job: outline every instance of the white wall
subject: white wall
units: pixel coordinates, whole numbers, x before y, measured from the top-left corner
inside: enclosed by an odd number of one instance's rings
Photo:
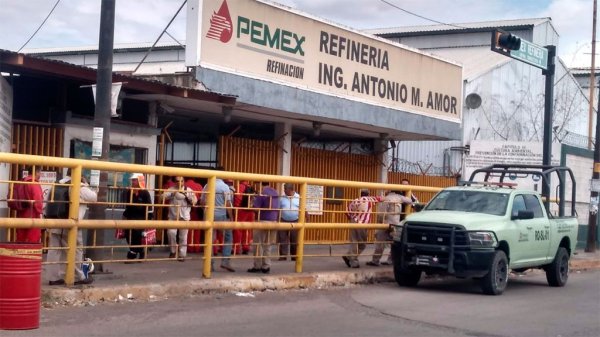
[[[580,224],[587,224],[589,216],[590,188],[590,180],[592,176],[593,162],[593,158],[586,158],[569,154],[566,157],[566,166],[570,167],[574,174],[576,181],[576,208],[578,216],[578,220]],[[571,184],[567,183],[567,194],[565,198],[570,201],[571,199],[569,192],[571,189]]]
[[[155,165],[157,156],[156,149],[157,139],[156,135],[150,134],[145,134],[141,132],[141,128],[132,127],[128,133],[111,130],[110,141],[111,145],[125,146],[141,148],[147,149],[147,163],[151,165]],[[65,127],[64,144],[63,153],[67,156],[70,152],[70,148],[71,140],[76,139],[88,142],[92,142],[92,126],[68,125]],[[148,183],[148,189],[154,189],[154,176],[145,177]]]

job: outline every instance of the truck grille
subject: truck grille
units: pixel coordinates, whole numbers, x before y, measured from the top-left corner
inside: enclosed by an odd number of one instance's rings
[[[451,225],[429,224],[421,223],[415,224],[407,223],[405,226],[407,243],[441,246],[450,246],[452,242],[451,239],[454,234],[454,246],[457,248],[461,246],[468,246],[468,236],[463,226]]]

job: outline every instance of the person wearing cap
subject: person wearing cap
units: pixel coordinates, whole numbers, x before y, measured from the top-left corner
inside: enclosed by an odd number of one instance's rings
[[[134,173],[129,177],[131,184],[127,196],[125,209],[123,213],[123,218],[127,220],[148,220],[148,211],[152,204],[150,194],[145,188],[145,182],[144,175],[140,173]],[[143,229],[131,229],[125,231],[125,237],[130,247],[130,248],[127,254],[127,259],[145,259],[145,252],[144,247],[141,247]]]
[[[189,187],[185,186],[183,177],[178,175],[175,179],[176,185],[169,188],[163,195],[163,199],[170,204],[168,218],[172,221],[190,221],[191,217],[190,213],[192,206],[197,203],[197,198],[194,190]],[[188,228],[182,228],[180,229],[168,229],[167,232],[170,248],[170,253],[169,258],[178,258],[178,261],[184,262],[187,254]],[[180,255],[177,257],[177,250]]]
[[[233,221],[233,201],[231,189],[222,179],[216,177],[215,194],[214,221]],[[222,232],[223,240],[221,268],[229,272],[235,272],[235,269],[231,265],[230,258],[232,250],[233,237],[231,229],[225,229],[221,230],[215,230],[212,237],[215,238]],[[201,205],[206,207],[206,200],[207,194],[203,193],[201,200]],[[207,183],[203,189],[205,192],[209,191],[209,186]],[[214,260],[211,260],[211,269],[214,269]],[[224,170],[220,166],[217,170]],[[208,215],[205,208],[205,217]]]
[[[347,216],[352,223],[361,224],[365,224],[369,223],[374,203],[381,201],[381,197],[370,197],[368,189],[360,189],[360,197],[355,199],[347,205]],[[367,235],[367,228],[358,228],[354,229],[350,229],[350,245],[346,256],[342,257],[348,268],[358,268],[360,267],[358,259],[359,255],[363,252],[366,247]]]

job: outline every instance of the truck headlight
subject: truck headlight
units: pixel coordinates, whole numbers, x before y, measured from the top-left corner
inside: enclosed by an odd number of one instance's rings
[[[472,248],[495,248],[498,243],[495,234],[492,232],[475,231],[473,232],[468,232],[470,244]]]
[[[390,234],[393,240],[396,241],[401,241],[402,239],[402,233],[404,226],[404,221],[401,221],[400,224],[396,225],[390,225]]]

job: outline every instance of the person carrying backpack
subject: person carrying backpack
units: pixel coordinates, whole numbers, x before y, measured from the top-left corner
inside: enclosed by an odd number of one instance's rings
[[[43,211],[43,192],[40,184],[35,182],[39,181],[40,171],[36,169],[35,178],[30,174],[20,180],[29,184],[16,183],[13,185],[12,198],[9,191],[8,204],[9,208],[16,211],[16,218],[41,218]],[[20,228],[16,230],[16,242],[31,243],[41,243],[41,228]],[[31,168],[27,168],[22,173],[26,171],[30,173],[32,172]]]
[[[50,249],[48,250],[47,261],[50,263],[48,267],[49,279],[49,285],[64,285],[65,266],[57,262],[66,262],[68,243],[68,235],[69,229],[50,229],[49,244]],[[60,185],[53,186],[53,199],[52,195],[46,209],[46,218],[68,219],[69,215],[69,201],[70,187],[65,185],[71,183],[71,178],[67,176],[59,181]],[[83,246],[82,231],[78,229],[76,242],[77,246],[75,256],[75,285],[88,284],[93,283],[93,278],[84,274],[81,263],[83,260]],[[82,176],[80,191],[79,219],[83,219],[88,209],[88,203],[97,201],[97,193],[91,189],[86,179]]]

